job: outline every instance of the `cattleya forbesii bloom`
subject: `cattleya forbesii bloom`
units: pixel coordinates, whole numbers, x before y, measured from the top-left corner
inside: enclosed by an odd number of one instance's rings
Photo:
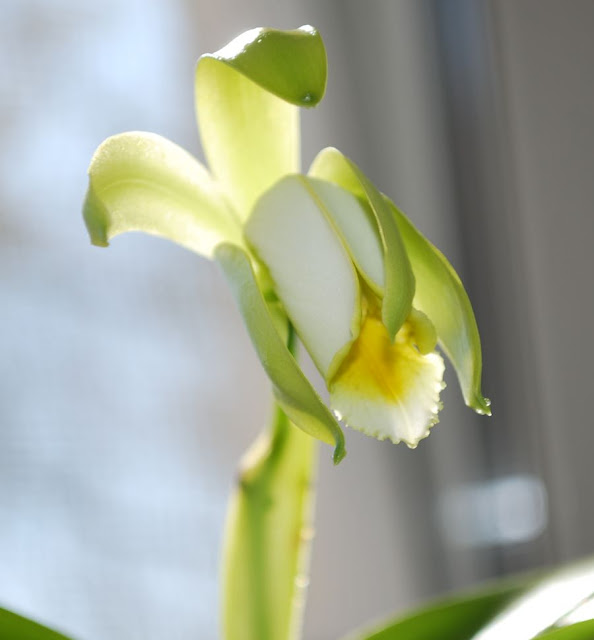
[[[109,137],[97,150],[89,168],[90,182],[84,213],[93,244],[106,246],[110,238],[125,231],[141,231],[165,237],[220,263],[236,298],[257,353],[271,381],[277,401],[294,424],[311,435],[335,446],[335,462],[344,456],[344,438],[337,418],[369,435],[415,446],[437,421],[445,364],[435,349],[438,343],[455,367],[466,403],[480,413],[490,413],[488,401],[480,394],[481,350],[474,314],[460,280],[444,256],[425,239],[391,201],[381,194],[354,163],[333,148],[322,150],[306,175],[300,174],[298,108],[315,106],[325,94],[326,56],[320,35],[310,26],[287,32],[265,29],[250,30],[213,55],[202,56],[196,69],[196,108],[202,144],[212,172],[175,144],[155,134],[132,132]],[[288,349],[293,328],[326,382],[330,397],[330,408],[322,401]]]

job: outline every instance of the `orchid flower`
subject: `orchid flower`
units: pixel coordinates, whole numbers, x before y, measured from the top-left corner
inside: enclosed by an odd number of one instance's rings
[[[165,138],[150,133],[132,132],[109,137],[96,151],[88,171],[91,179],[83,214],[93,243],[103,247],[117,234],[132,230],[162,236],[220,263],[234,293],[255,348],[274,389],[275,398],[291,421],[306,433],[334,446],[335,463],[344,456],[344,437],[338,419],[366,434],[415,447],[438,419],[445,364],[436,349],[438,344],[455,367],[466,403],[480,413],[490,413],[488,400],[481,393],[481,351],[477,325],[465,290],[448,261],[372,183],[355,164],[334,148],[323,149],[306,175],[300,174],[299,107],[313,107],[323,98],[326,82],[326,54],[318,31],[308,26],[288,32],[266,29],[250,30],[216,53],[202,56],[196,68],[196,109],[200,133],[210,172],[187,152]],[[325,405],[287,346],[287,332],[294,329],[322,376],[329,391],[330,406]]]

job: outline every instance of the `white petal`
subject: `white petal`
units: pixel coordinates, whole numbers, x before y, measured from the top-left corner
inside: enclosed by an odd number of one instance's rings
[[[439,396],[443,386],[444,362],[436,352],[422,355],[414,345],[414,332],[410,322],[406,322],[397,335],[395,343],[391,344],[385,328],[379,319],[372,316],[365,319],[359,337],[342,363],[330,386],[332,408],[347,425],[382,440],[388,438],[395,443],[403,441],[410,447],[415,447],[419,441],[429,435],[429,430],[438,420],[438,413],[441,407]]]
[[[355,268],[320,199],[304,177],[295,175],[284,178],[262,196],[256,205],[245,227],[246,237],[262,261],[267,266],[278,296],[285,308],[298,334],[320,372],[327,378],[333,374],[335,356],[358,335],[361,314],[359,286]]]
[[[347,191],[334,184],[319,179],[309,178],[308,181],[322,202],[341,235],[345,245],[362,276],[375,292],[382,294],[385,280],[383,248],[373,213],[369,208],[364,208],[357,198]]]

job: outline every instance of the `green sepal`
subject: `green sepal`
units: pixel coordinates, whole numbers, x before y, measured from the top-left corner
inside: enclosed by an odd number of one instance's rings
[[[35,622],[5,609],[0,608],[0,640],[69,640],[67,637]]]
[[[427,315],[436,328],[440,346],[454,366],[466,404],[479,413],[491,416],[490,401],[484,397],[481,390],[482,356],[479,332],[469,298],[458,275],[443,254],[420,233],[409,220],[387,197],[406,247],[416,278],[416,291],[413,305]]]
[[[202,56],[197,64],[195,90],[197,118],[203,147],[211,169],[235,208],[241,220],[246,219],[258,196],[284,175],[300,171],[299,106],[313,106],[321,100],[325,91],[327,70],[325,49],[319,32],[308,26],[292,31],[282,31],[270,29],[254,29],[243,34],[218,52]]]
[[[358,166],[336,149],[330,147],[321,151],[314,160],[310,168],[308,175],[326,180],[342,187],[367,203],[374,214],[381,239],[384,253],[384,292],[382,306],[382,320],[392,340],[411,312],[413,298],[415,293],[415,277],[402,239],[389,207],[378,190],[358,167]]]
[[[330,411],[322,401],[304,374],[276,329],[275,322],[256,280],[249,256],[243,248],[230,244],[222,244],[216,248],[215,254],[230,285],[256,351],[266,372],[272,383],[276,400],[292,422],[311,436],[334,446],[333,458],[336,465],[340,462],[346,453],[342,430]]]
[[[242,243],[241,229],[224,198],[205,168],[187,152],[167,139],[155,134],[140,132],[127,132],[106,139],[98,148],[93,156],[89,169],[89,184],[83,214],[92,243],[98,246],[107,246],[112,237],[127,231],[140,231],[167,238],[206,257],[212,257],[216,245],[221,241]]]
[[[268,92],[290,103],[300,107],[311,107],[317,105],[322,99],[325,93],[327,78],[327,65],[325,48],[319,32],[311,25],[304,25],[298,29],[286,31],[267,28],[256,28],[245,32],[217,52],[203,55],[201,60],[210,58],[222,62],[237,71]]]

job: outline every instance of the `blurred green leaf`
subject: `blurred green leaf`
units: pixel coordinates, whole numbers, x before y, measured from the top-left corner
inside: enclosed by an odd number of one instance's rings
[[[271,29],[254,29],[241,35],[218,52],[202,56],[197,65],[195,90],[197,117],[203,147],[211,169],[227,195],[241,220],[245,220],[257,198],[282,176],[300,171],[299,106],[314,106],[323,98],[326,82],[326,55],[321,37],[313,27],[303,27],[293,31],[282,31]]]
[[[446,599],[415,611],[366,633],[355,634],[351,640],[454,640],[532,640],[536,639],[557,640],[593,640],[594,622],[567,624],[572,621],[587,618],[591,610],[588,606],[594,594],[594,560],[587,560],[552,571],[526,575],[492,584],[488,588]]]
[[[594,637],[594,620],[583,621],[569,626],[556,629],[546,632],[538,636],[538,640],[592,640]]]
[[[348,640],[468,640],[509,603],[524,592],[535,582],[535,576],[530,576],[516,581],[497,584],[473,593],[445,599],[380,626],[370,632],[350,635]]]
[[[69,640],[66,636],[51,630],[37,623],[9,611],[0,608],[0,640]]]

